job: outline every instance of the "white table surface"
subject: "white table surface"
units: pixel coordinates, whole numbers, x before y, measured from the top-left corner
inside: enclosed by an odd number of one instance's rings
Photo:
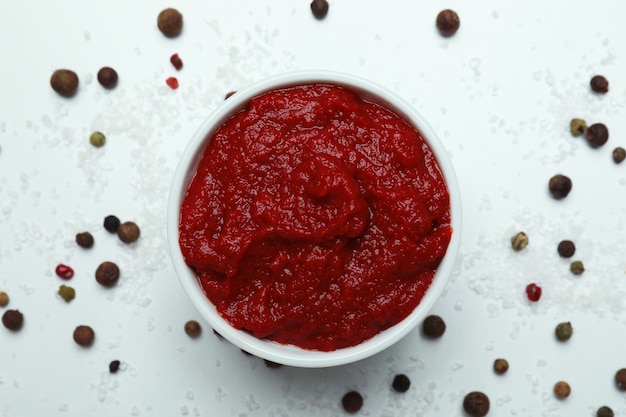
[[[205,2],[26,0],[4,3],[0,17],[1,60],[0,75],[0,289],[12,297],[7,308],[20,309],[26,318],[19,333],[0,327],[0,416],[342,416],[341,395],[355,389],[364,395],[363,416],[463,416],[462,399],[468,391],[481,390],[490,396],[493,416],[594,416],[598,406],[609,405],[617,415],[626,416],[626,395],[615,387],[614,372],[626,366],[626,163],[615,165],[610,156],[615,146],[626,146],[626,40],[625,5],[621,0],[504,2],[495,0],[459,1],[331,1],[328,16],[322,22],[313,19],[307,0]],[[229,92],[283,71],[317,68],[353,73],[393,89],[417,108],[438,132],[455,165],[462,193],[464,225],[456,271],[433,311],[446,319],[447,331],[439,341],[425,340],[417,330],[381,354],[354,364],[326,369],[269,368],[213,334],[205,322],[202,337],[191,340],[182,329],[188,319],[200,319],[179,285],[169,258],[165,229],[167,192],[177,159],[195,129]],[[605,146],[595,150],[568,132],[573,116],[608,125],[611,137]],[[109,214],[138,223],[142,234],[138,243],[126,246],[102,228],[102,219]],[[80,77],[79,92],[71,99],[60,98],[49,86],[49,77],[56,68],[72,68]],[[180,9],[186,22],[181,36],[167,39],[156,28],[156,15],[168,5]],[[104,259],[119,263],[123,275],[115,289],[104,289],[96,284],[92,272]],[[555,249],[560,239],[573,239],[587,271],[575,277]],[[461,28],[452,38],[441,38],[433,24],[438,11],[449,7],[459,12]],[[77,274],[69,283],[78,293],[69,305],[55,294],[62,281],[53,272],[59,262],[73,266]],[[572,177],[573,192],[561,202],[549,197],[547,180],[558,172]],[[77,324],[90,324],[96,331],[96,343],[89,350],[75,345],[71,333]],[[99,67],[113,66],[121,77],[117,89],[105,91],[95,79]],[[608,77],[611,91],[601,96],[590,91],[589,79],[597,73]],[[530,236],[530,245],[520,253],[511,251],[509,238],[521,229]],[[563,344],[554,338],[555,325],[570,320],[575,330],[572,339]],[[389,388],[395,373],[407,373],[413,385],[402,395]],[[90,251],[74,244],[75,233],[89,230],[97,242]],[[532,281],[544,287],[540,302],[529,303],[523,288]],[[559,401],[551,391],[558,380],[570,382],[572,395]],[[89,144],[89,134],[97,129],[107,134],[107,144],[98,150]],[[491,371],[494,358],[507,358],[511,369],[501,377]],[[180,54],[185,66],[178,73],[168,61],[173,52]],[[169,75],[178,77],[181,86],[173,91],[164,82]],[[108,363],[117,358],[123,366],[117,374],[109,374]]]

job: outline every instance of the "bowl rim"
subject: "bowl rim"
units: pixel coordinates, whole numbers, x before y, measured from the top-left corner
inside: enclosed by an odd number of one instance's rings
[[[402,339],[420,323],[442,293],[452,273],[460,245],[460,236],[462,219],[460,191],[455,171],[440,139],[423,116],[399,95],[378,84],[358,76],[339,72],[322,70],[301,70],[276,75],[257,82],[233,94],[204,119],[191,138],[180,157],[171,182],[167,206],[167,240],[174,269],[181,285],[194,306],[205,320],[223,337],[244,351],[267,360],[285,365],[308,368],[320,368],[342,365],[362,360],[382,351]],[[416,308],[402,321],[357,345],[330,351],[314,351],[257,338],[246,332],[234,328],[218,314],[215,307],[203,292],[194,273],[185,263],[179,245],[179,230],[180,206],[188,185],[196,170],[200,156],[214,131],[235,112],[242,108],[254,97],[274,89],[309,83],[326,83],[344,86],[362,94],[364,98],[372,100],[387,107],[418,129],[434,154],[448,188],[450,200],[452,235],[446,253],[437,270],[433,281]]]

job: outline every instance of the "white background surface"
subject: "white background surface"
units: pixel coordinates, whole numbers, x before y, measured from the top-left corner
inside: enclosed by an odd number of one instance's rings
[[[491,416],[594,416],[596,408],[607,404],[619,415],[626,415],[626,395],[614,386],[614,373],[626,365],[626,230],[626,163],[617,166],[611,159],[612,148],[626,145],[625,6],[618,0],[557,2],[441,1],[332,1],[326,20],[314,20],[307,1],[153,2],[142,1],[38,1],[5,2],[0,18],[2,54],[0,100],[0,288],[12,297],[9,306],[25,313],[24,329],[14,333],[0,327],[0,416],[342,416],[341,395],[355,388],[366,398],[360,416],[463,416],[461,402],[467,391],[482,390],[491,398]],[[425,115],[442,139],[454,162],[463,195],[464,228],[456,271],[433,311],[445,319],[449,328],[439,341],[425,340],[417,330],[391,348],[360,363],[328,369],[270,368],[216,337],[206,325],[200,339],[189,339],[182,330],[186,320],[199,318],[180,287],[169,261],[165,230],[167,191],[177,158],[201,120],[219,105],[226,93],[283,71],[318,68],[354,73],[395,90]],[[611,137],[603,148],[593,149],[567,131],[571,117],[606,123]],[[102,228],[102,219],[109,214],[137,222],[143,232],[138,244],[124,245]],[[80,89],[73,99],[60,98],[49,86],[49,77],[56,68],[71,68],[80,76]],[[182,11],[186,25],[180,37],[167,40],[156,28],[157,13],[170,5]],[[442,38],[434,28],[435,15],[447,6],[459,12],[462,27],[453,38]],[[555,247],[561,239],[573,239],[587,271],[579,278],[569,273],[569,261],[558,257]],[[93,280],[94,268],[105,259],[118,263],[123,274],[116,288],[104,289]],[[78,293],[69,305],[55,294],[62,282],[53,272],[59,262],[71,265],[77,273],[69,283]],[[557,172],[571,176],[574,186],[566,200],[555,201],[548,195],[547,180]],[[90,349],[80,348],[71,340],[74,327],[87,323],[96,330],[96,342]],[[117,88],[108,92],[97,83],[96,73],[104,64],[115,68],[121,77]],[[395,373],[406,373],[413,381],[408,393],[396,394],[389,388]],[[561,321],[572,321],[575,335],[565,344],[554,339],[554,327]],[[591,93],[588,79],[599,72],[610,80],[608,95]],[[521,229],[530,236],[530,246],[518,254],[510,249],[509,238]],[[95,235],[95,248],[85,251],[74,244],[74,234],[86,230]],[[539,303],[528,303],[523,288],[532,281],[542,285],[544,293]],[[564,401],[555,398],[551,389],[559,379],[571,383],[572,395]],[[508,359],[511,367],[505,376],[494,375],[491,366],[497,356]],[[107,144],[98,150],[87,139],[95,129],[106,133]],[[178,73],[168,61],[177,52],[185,64]],[[178,77],[181,88],[172,91],[164,82],[169,75]],[[108,363],[115,358],[123,362],[119,373],[109,374]]]

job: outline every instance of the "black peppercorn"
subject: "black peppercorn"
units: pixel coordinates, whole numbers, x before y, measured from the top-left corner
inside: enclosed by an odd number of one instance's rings
[[[113,215],[109,215],[105,217],[103,225],[106,230],[111,233],[116,233],[120,225],[120,221],[119,218]]]
[[[573,256],[576,250],[575,243],[570,240],[562,240],[558,245],[557,250],[559,255],[564,258],[568,258],[572,256]]]
[[[612,155],[613,161],[617,164],[621,163],[622,162],[626,159],[626,150],[622,147],[617,147],[613,150]]]
[[[363,397],[359,392],[355,391],[351,391],[347,393],[342,397],[342,405],[345,411],[349,413],[355,413],[359,411],[362,407],[363,403]]]
[[[99,265],[95,273],[95,278],[98,283],[106,287],[110,287],[116,284],[118,280],[120,275],[120,271],[118,266],[114,262],[105,261]]]
[[[59,69],[54,71],[51,77],[50,82],[52,89],[60,95],[65,97],[69,97],[73,96],[76,92],[78,87],[79,81],[77,74],[73,71],[66,69]]]
[[[588,127],[587,131],[585,135],[588,143],[591,147],[596,148],[603,146],[607,142],[609,138],[609,134],[608,129],[605,124],[599,123],[595,123]]]
[[[458,15],[455,11],[448,9],[440,11],[436,18],[436,26],[442,36],[449,37],[456,33],[460,26],[460,20]]]
[[[555,199],[563,199],[568,195],[572,188],[572,182],[570,178],[566,176],[561,174],[557,174],[550,178],[549,183],[549,190],[552,195]]]
[[[475,391],[469,393],[464,397],[463,406],[464,410],[472,417],[481,417],[485,416],[488,412],[490,407],[490,402],[488,397],[482,392]]]
[[[118,79],[118,74],[113,68],[109,67],[103,67],[98,71],[97,76],[98,81],[105,89],[113,89],[117,85]]]
[[[603,76],[601,75],[596,75],[591,78],[590,83],[591,88],[594,92],[601,93],[607,93],[608,91],[609,83],[607,79]]]
[[[424,319],[422,328],[425,336],[432,338],[437,338],[441,337],[444,333],[446,329],[446,325],[444,320],[440,316],[436,315],[430,315]]]
[[[121,362],[118,360],[112,360],[109,365],[109,369],[110,373],[115,373],[119,370]]]
[[[397,392],[402,393],[406,392],[410,387],[410,380],[407,375],[403,374],[397,374],[394,378],[392,384],[393,389]]]
[[[92,247],[94,243],[94,239],[90,232],[82,232],[77,234],[76,235],[75,240],[77,244],[81,247],[86,248],[90,248]]]
[[[612,409],[610,407],[606,406],[603,406],[599,408],[596,413],[596,417],[614,417],[614,413]]]
[[[16,331],[20,330],[23,324],[24,319],[23,314],[18,310],[10,309],[6,310],[2,317],[2,322],[4,326],[8,329],[12,331]]]
[[[313,0],[311,4],[310,3],[311,10],[313,14],[316,19],[323,19],[327,15],[329,7],[327,0]]]

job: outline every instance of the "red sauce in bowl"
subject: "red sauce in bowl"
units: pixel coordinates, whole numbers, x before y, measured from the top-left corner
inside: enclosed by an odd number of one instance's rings
[[[404,319],[414,310],[429,287],[451,239],[449,191],[436,159],[418,130],[384,106],[369,101],[347,88],[326,84],[307,84],[270,91],[250,100],[246,108],[235,114],[213,133],[189,185],[180,210],[179,242],[185,262],[195,273],[202,288],[221,316],[235,327],[259,337],[312,350],[330,351],[359,344]]]

